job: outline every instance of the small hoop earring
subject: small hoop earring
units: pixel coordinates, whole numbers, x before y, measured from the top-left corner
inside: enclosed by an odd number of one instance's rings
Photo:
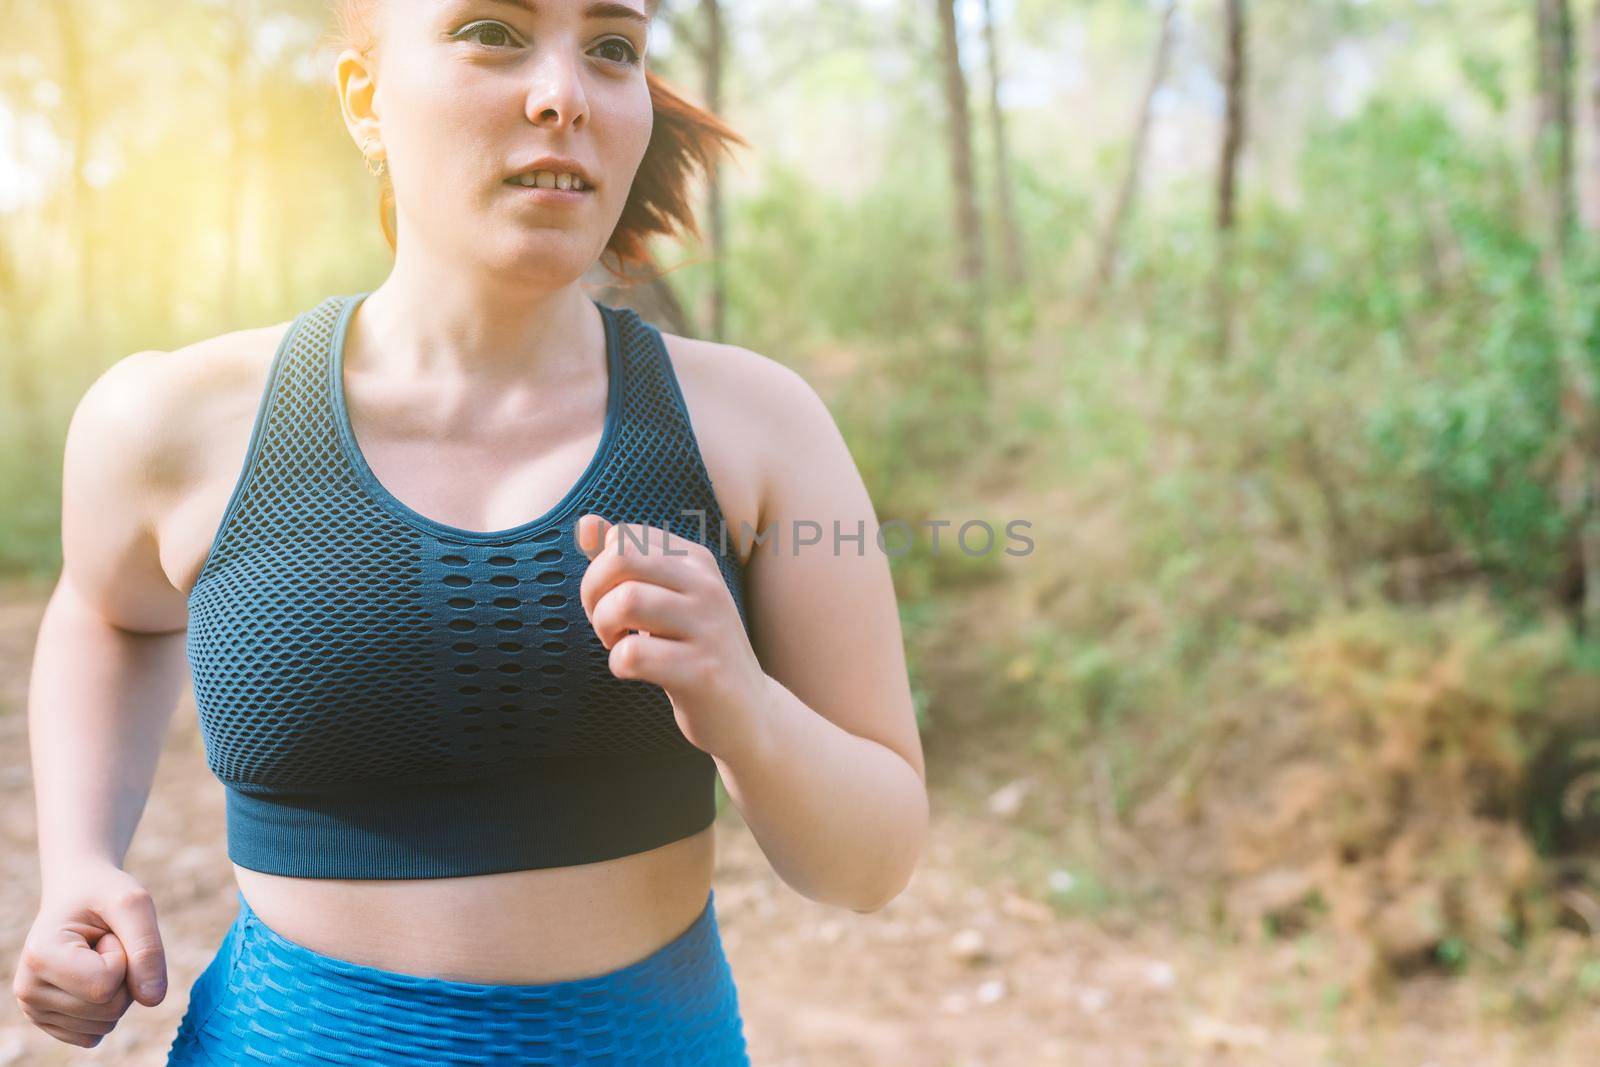
[[[369,137],[363,139],[362,145],[364,164],[369,173],[375,177],[382,178],[386,170],[386,159],[380,158],[377,162],[377,166],[374,170],[372,158],[369,152],[369,146],[373,144],[373,138]]]

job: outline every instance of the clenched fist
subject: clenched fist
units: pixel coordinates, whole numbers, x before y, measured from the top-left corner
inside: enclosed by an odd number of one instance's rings
[[[74,870],[61,881],[63,888],[47,892],[20,954],[12,989],[25,1015],[42,1030],[64,1042],[86,1048],[97,1046],[135,999],[148,1007],[161,1003],[166,991],[166,962],[153,902],[143,885],[126,872],[110,864],[92,864]]]

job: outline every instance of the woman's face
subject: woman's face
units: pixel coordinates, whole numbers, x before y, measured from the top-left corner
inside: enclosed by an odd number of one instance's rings
[[[648,25],[646,0],[383,0],[376,6],[377,68],[365,94],[341,70],[348,115],[360,119],[364,100],[371,126],[359,123],[352,128],[358,142],[369,133],[382,144],[395,191],[399,238],[458,263],[475,263],[495,272],[556,286],[579,277],[600,255],[614,230],[651,136],[653,113],[644,67]],[[546,154],[573,159],[589,181],[584,190],[529,189],[511,181]]]

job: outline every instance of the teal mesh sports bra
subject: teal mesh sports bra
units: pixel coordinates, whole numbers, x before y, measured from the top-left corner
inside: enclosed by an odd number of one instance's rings
[[[438,877],[586,863],[649,849],[702,830],[715,815],[715,763],[679,731],[665,690],[653,683],[615,678],[578,596],[587,559],[573,540],[573,525],[583,513],[662,527],[710,547],[746,626],[744,572],[720,512],[663,339],[632,310],[596,303],[604,322],[610,383],[603,436],[589,465],[563,498],[543,515],[506,530],[468,531],[432,520],[408,508],[378,482],[356,446],[343,396],[342,345],[361,294],[330,297],[294,318],[273,358],[241,473],[189,600],[187,651],[207,765],[225,786],[228,853],[242,867],[285,875],[350,878]]]

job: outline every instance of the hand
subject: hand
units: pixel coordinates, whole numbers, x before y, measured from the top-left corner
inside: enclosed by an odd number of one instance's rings
[[[68,1044],[92,1049],[112,1030],[133,999],[151,1007],[163,1001],[166,989],[166,959],[151,897],[135,878],[114,865],[94,863],[67,872],[65,892],[47,892],[23,946],[12,989],[25,1015],[45,1032]]]
[[[703,544],[646,524],[614,524],[593,513],[579,517],[574,536],[590,561],[580,585],[580,599],[597,636],[610,651],[609,668],[617,678],[645,680],[661,686],[669,696],[680,731],[694,746],[723,759],[759,746],[762,717],[768,698],[769,680],[758,661],[712,551]]]

